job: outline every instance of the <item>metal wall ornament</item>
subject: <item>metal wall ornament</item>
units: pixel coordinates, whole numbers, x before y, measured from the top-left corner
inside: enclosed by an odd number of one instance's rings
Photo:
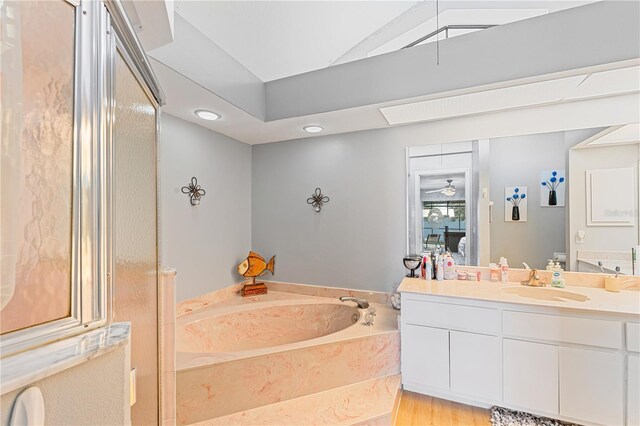
[[[181,192],[189,195],[190,201],[191,206],[197,206],[200,204],[200,200],[207,192],[197,183],[197,179],[193,176],[189,185],[181,187]]]
[[[320,188],[316,188],[314,193],[311,197],[307,199],[307,203],[313,206],[314,211],[318,214],[321,210],[322,206],[330,201],[329,197],[323,195]]]

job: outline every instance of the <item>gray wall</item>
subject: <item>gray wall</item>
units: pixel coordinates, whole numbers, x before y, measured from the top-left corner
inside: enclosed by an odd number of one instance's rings
[[[367,131],[253,146],[252,171],[252,236],[254,249],[266,256],[277,255],[275,279],[281,281],[383,291],[390,291],[393,284],[402,279],[404,270],[402,261],[406,248],[405,181],[405,145],[419,144],[425,135],[406,127],[396,129]],[[331,199],[317,215],[306,202],[317,186]]]
[[[544,268],[548,259],[552,258],[554,252],[565,252],[565,223],[566,207],[540,207],[540,196],[541,190],[540,171],[551,169],[564,169],[566,153],[564,131],[544,134],[491,139],[489,144],[490,154],[490,198],[494,202],[490,236],[490,262],[497,262],[501,256],[506,256],[511,267],[522,267],[522,262],[526,262],[533,268]],[[528,210],[528,222],[508,222],[504,220],[505,186],[527,186]]]
[[[167,114],[162,114],[162,135],[160,152],[161,220],[161,261],[164,266],[176,268],[178,272],[176,284],[176,299],[180,301],[207,293],[243,280],[235,271],[235,266],[246,256],[251,246],[251,146]],[[181,193],[180,189],[189,183],[193,175],[207,192],[198,207],[191,206],[187,195]]]

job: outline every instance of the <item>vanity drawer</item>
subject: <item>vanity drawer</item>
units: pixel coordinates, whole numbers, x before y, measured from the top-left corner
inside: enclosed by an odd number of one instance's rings
[[[636,323],[626,323],[626,331],[627,351],[640,352],[640,324]]]
[[[403,311],[402,315],[405,323],[464,331],[495,335],[499,333],[500,324],[499,313],[497,309],[459,305],[407,299],[402,306]]]
[[[618,349],[622,347],[622,337],[621,328],[622,324],[618,322],[595,319],[529,313],[509,311],[503,311],[503,334],[507,336],[537,339]]]

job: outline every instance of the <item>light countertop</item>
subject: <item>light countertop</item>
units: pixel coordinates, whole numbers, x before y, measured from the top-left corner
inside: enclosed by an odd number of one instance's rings
[[[634,290],[623,290],[618,293],[609,292],[601,288],[571,286],[561,289],[548,286],[540,288],[522,286],[518,283],[511,282],[503,284],[498,282],[482,281],[477,282],[456,280],[437,281],[433,280],[429,281],[417,278],[404,278],[397,290],[402,293],[411,293],[438,296],[480,300],[504,303],[510,303],[537,306],[544,306],[565,308],[621,314],[640,315],[640,291]],[[515,293],[521,288],[527,293],[527,297]],[[571,292],[563,295],[562,291]]]
[[[86,332],[27,351],[3,358],[0,363],[0,380],[2,384],[2,394],[10,392],[21,387],[50,376],[95,358],[111,351],[122,345],[129,343],[130,339],[131,327],[129,322],[123,322],[112,324]]]

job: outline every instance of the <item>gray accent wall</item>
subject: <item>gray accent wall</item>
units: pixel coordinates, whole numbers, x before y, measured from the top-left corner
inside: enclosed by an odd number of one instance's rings
[[[405,145],[417,144],[425,136],[414,133],[407,137],[405,129],[373,130],[301,140],[253,146],[252,169],[252,230],[253,248],[265,256],[277,255],[274,280],[337,287],[383,291],[392,291],[392,285],[402,279],[404,272],[402,261],[406,249],[405,166]],[[307,201],[317,186],[331,199],[319,213],[315,213]]]
[[[236,265],[246,257],[251,246],[251,146],[167,114],[162,114],[162,130],[160,146],[161,227],[161,261],[163,266],[176,268],[178,273],[176,280],[176,299],[180,301],[204,294],[244,280],[235,270]],[[181,193],[181,187],[189,184],[192,175],[196,177],[206,193],[198,207],[191,206],[187,195]]]

